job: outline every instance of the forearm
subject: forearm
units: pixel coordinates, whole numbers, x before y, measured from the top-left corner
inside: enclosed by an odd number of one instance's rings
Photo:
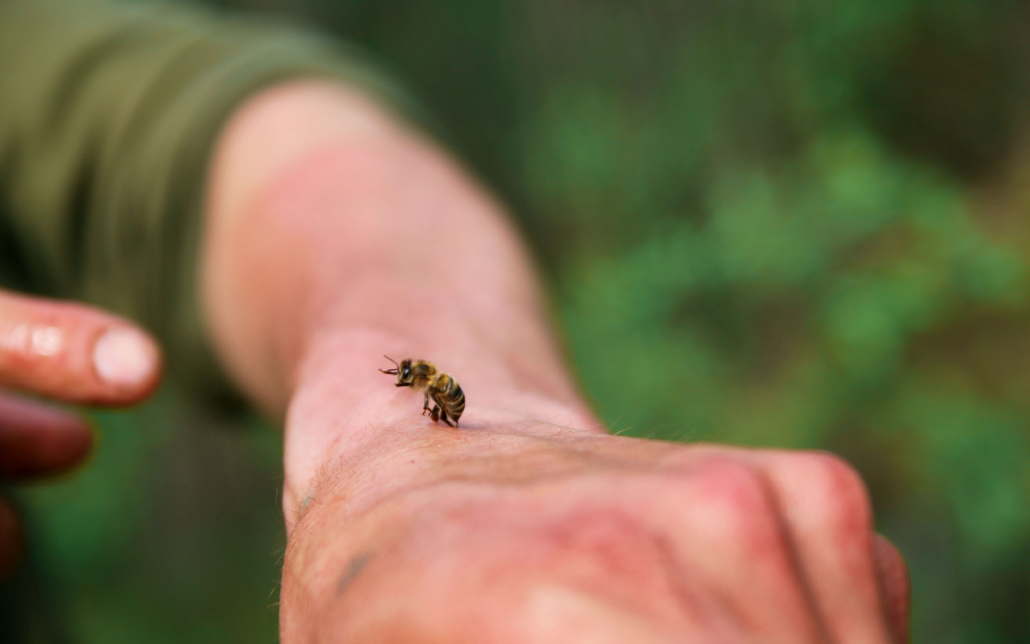
[[[294,399],[293,413],[303,413],[296,396],[333,398],[331,408],[342,410],[337,425],[289,423],[306,428],[305,435],[287,435],[287,475],[293,493],[302,494],[330,450],[358,452],[367,427],[389,423],[394,404],[403,403],[394,413],[417,416],[422,402],[408,392],[399,392],[375,370],[387,363],[382,355],[430,359],[458,378],[469,399],[469,421],[481,407],[532,415],[582,414],[582,406],[562,366],[530,262],[502,211],[457,165],[430,142],[358,94],[327,85],[299,83],[275,88],[251,100],[233,118],[219,142],[210,185],[202,283],[210,330],[224,364],[243,389],[273,414],[281,414]]]

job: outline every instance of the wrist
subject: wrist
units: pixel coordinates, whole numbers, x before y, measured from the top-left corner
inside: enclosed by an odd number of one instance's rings
[[[373,476],[381,489],[369,490],[361,502],[371,504],[388,489],[395,489],[433,474],[421,467],[438,459],[454,460],[480,453],[501,453],[512,446],[505,436],[554,437],[604,433],[582,400],[556,395],[514,375],[502,362],[480,360],[487,352],[428,344],[426,353],[414,348],[424,344],[375,326],[331,329],[314,335],[299,366],[286,421],[284,508],[289,519],[295,519],[312,498],[338,492],[332,482],[345,479],[356,488],[361,477]],[[422,414],[423,395],[408,388],[395,388],[395,378],[378,371],[392,366],[382,354],[397,358],[431,358],[458,381],[466,395],[466,408],[456,429]],[[346,495],[355,503],[363,494],[348,488]],[[411,459],[422,459],[418,467],[409,467]]]

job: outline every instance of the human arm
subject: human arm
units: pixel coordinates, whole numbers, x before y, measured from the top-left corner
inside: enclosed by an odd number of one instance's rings
[[[904,641],[908,584],[898,552],[873,534],[867,496],[857,475],[839,460],[825,455],[674,445],[604,435],[574,389],[551,333],[531,265],[501,209],[439,147],[357,92],[322,84],[301,83],[270,89],[245,104],[222,133],[212,168],[201,276],[206,319],[221,360],[240,387],[270,413],[286,415],[284,504],[289,534],[280,602],[283,641],[696,641],[873,642]],[[459,379],[469,402],[459,430],[420,417],[420,399],[377,372],[383,355],[432,359]]]

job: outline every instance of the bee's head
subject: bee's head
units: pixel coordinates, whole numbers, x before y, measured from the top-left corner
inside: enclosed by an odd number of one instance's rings
[[[404,360],[399,364],[388,357],[389,356],[383,356],[395,364],[395,368],[387,370],[379,370],[383,373],[390,375],[397,375],[397,381],[396,386],[400,387],[405,386],[412,386],[413,381],[412,360],[408,359]]]

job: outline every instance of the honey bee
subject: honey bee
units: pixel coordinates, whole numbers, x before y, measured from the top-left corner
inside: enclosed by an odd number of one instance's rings
[[[411,387],[424,393],[424,401],[423,416],[428,412],[434,423],[441,419],[449,426],[456,427],[465,407],[465,396],[459,384],[448,374],[438,370],[434,364],[426,361],[406,359],[399,364],[387,356],[383,356],[395,364],[395,369],[384,370],[380,369],[381,374],[397,375],[396,387]],[[434,403],[433,409],[428,408],[430,397]],[[447,417],[454,419],[453,426]]]

